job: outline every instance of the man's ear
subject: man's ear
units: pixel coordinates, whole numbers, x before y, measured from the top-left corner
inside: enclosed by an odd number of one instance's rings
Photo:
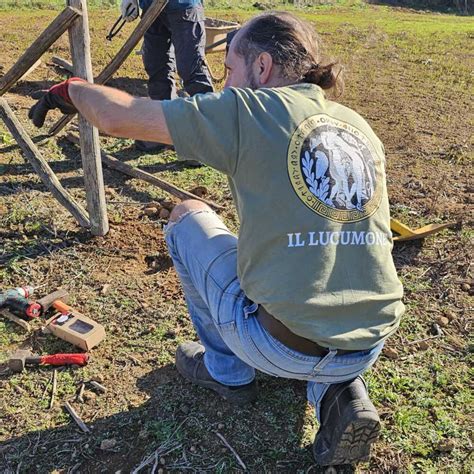
[[[259,80],[260,85],[264,86],[270,81],[274,67],[272,56],[266,52],[262,52],[257,58],[254,64],[254,70]]]

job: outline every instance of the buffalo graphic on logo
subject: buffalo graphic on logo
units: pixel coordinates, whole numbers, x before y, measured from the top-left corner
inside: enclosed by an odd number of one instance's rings
[[[344,123],[323,115],[318,115],[306,120],[295,132],[290,143],[288,158],[288,170],[293,187],[302,201],[315,212],[332,220],[343,222],[353,222],[361,220],[372,214],[378,207],[381,197],[380,160],[371,143],[360,131]]]

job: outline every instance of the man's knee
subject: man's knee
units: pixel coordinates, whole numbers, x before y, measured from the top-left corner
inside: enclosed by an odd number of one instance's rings
[[[213,211],[210,207],[201,201],[192,199],[183,201],[183,202],[174,207],[171,213],[170,218],[170,222],[176,222],[183,215],[189,212],[196,211]]]

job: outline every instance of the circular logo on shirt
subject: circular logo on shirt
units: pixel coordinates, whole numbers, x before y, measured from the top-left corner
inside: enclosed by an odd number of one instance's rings
[[[345,223],[355,222],[365,219],[376,211],[380,204],[382,193],[382,168],[380,159],[370,141],[361,131],[346,123],[325,115],[315,115],[302,122],[293,134],[288,151],[288,172],[294,191],[306,206],[319,215],[334,221]]]

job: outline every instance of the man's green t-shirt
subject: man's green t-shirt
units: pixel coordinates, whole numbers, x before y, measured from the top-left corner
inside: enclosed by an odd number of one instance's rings
[[[401,284],[397,277],[391,254],[392,242],[385,174],[383,145],[363,118],[348,108],[328,100],[318,86],[305,83],[286,87],[253,90],[229,88],[221,92],[162,102],[165,118],[179,158],[198,160],[228,175],[240,222],[238,245],[238,275],[245,294],[253,301],[260,304],[293,332],[326,347],[345,349],[369,349],[387,337],[396,329],[404,309]]]

